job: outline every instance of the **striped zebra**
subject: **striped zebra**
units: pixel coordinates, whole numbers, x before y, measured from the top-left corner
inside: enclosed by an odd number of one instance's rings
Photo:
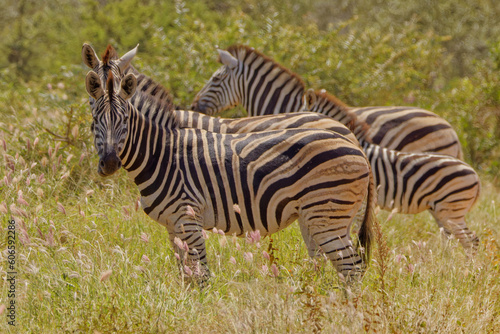
[[[135,73],[137,80],[137,88],[130,100],[133,106],[152,120],[162,122],[166,120],[175,120],[178,127],[185,128],[196,128],[219,133],[242,133],[296,128],[323,129],[333,131],[344,136],[356,144],[357,140],[347,127],[329,117],[315,113],[301,113],[273,115],[269,115],[258,117],[235,119],[214,118],[201,113],[184,110],[174,110],[173,98],[163,86],[147,76],[138,72],[130,63],[137,51],[137,47],[128,52],[120,58],[113,47],[109,44],[100,61],[96,53],[90,45],[84,44],[82,48],[82,60],[91,69],[98,74],[104,87],[110,72],[113,74],[114,81],[128,73]],[[89,97],[91,108],[93,108],[94,99]],[[173,118],[170,112],[175,113]]]
[[[191,109],[212,115],[240,104],[247,110],[249,116],[301,111],[301,97],[305,90],[303,81],[295,74],[259,52],[246,46],[235,45],[230,47],[227,51],[219,50],[219,60],[222,64],[196,96]],[[450,155],[463,160],[463,154],[457,134],[448,122],[430,111],[412,107],[373,107],[351,108],[336,99],[337,103],[334,110],[319,108],[314,111],[330,115],[346,125],[344,113],[352,112],[367,125],[363,136],[364,140],[391,149],[408,152],[433,152]]]
[[[480,189],[480,180],[473,168],[464,162],[454,157],[436,154],[400,152],[362,141],[363,148],[369,158],[377,189],[377,203],[382,209],[390,211],[395,210],[400,213],[415,214],[428,210],[435,219],[439,227],[443,229],[446,235],[452,235],[459,240],[465,249],[478,250],[479,240],[475,233],[469,230],[465,221],[465,216],[471,209],[479,197]]]
[[[473,168],[464,162],[451,156],[436,154],[416,152],[402,152],[385,148],[368,142],[365,138],[365,132],[368,125],[353,112],[348,112],[344,109],[339,108],[337,100],[332,96],[323,91],[314,92],[308,89],[305,99],[305,108],[312,111],[320,110],[348,125],[359,140],[370,161],[378,192],[377,203],[382,209],[390,211],[395,210],[400,213],[415,214],[428,210],[446,234],[455,236],[466,249],[477,249],[479,241],[475,234],[468,229],[464,218],[478,199],[480,191],[480,180]]]
[[[330,131],[297,129],[233,135],[163,125],[148,118],[130,103],[138,82],[133,74],[126,74],[117,87],[111,72],[103,89],[101,77],[91,70],[86,76],[86,90],[94,100],[93,121],[94,142],[99,156],[98,173],[103,176],[111,175],[123,166],[140,190],[142,207],[150,217],[166,226],[174,249],[187,259],[185,264],[205,277],[209,274],[202,230],[217,228],[228,234],[243,236],[246,232],[257,230],[264,236],[281,230],[296,220],[306,230],[314,245],[320,248],[332,262],[338,271],[349,279],[362,276],[369,253],[373,215],[374,191],[370,168],[363,151],[344,137]],[[368,204],[359,231],[359,244],[366,251],[361,254],[352,246],[350,231],[353,220],[365,198]],[[182,243],[175,242],[177,237]]]

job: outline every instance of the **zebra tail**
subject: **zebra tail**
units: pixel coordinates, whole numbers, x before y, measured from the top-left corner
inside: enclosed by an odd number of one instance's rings
[[[374,209],[376,205],[376,197],[374,180],[373,175],[370,167],[370,174],[369,181],[366,207],[363,220],[360,227],[358,234],[358,248],[361,246],[364,250],[362,254],[363,261],[367,264],[370,258],[371,252],[371,247],[373,236],[373,225],[376,218],[374,213]]]

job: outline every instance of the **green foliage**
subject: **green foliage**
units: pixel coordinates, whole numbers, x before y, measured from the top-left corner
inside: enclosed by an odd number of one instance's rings
[[[53,332],[295,332],[493,332],[499,327],[500,295],[499,197],[495,185],[500,171],[500,74],[499,3],[492,1],[440,1],[362,0],[358,1],[266,0],[196,0],[192,1],[84,0],[59,1],[5,0],[0,13],[0,156],[0,218],[3,230],[11,216],[18,222],[18,332]],[[377,214],[382,224],[374,259],[361,286],[344,290],[331,265],[308,259],[297,225],[255,245],[232,237],[209,237],[207,250],[214,277],[206,289],[191,286],[189,279],[180,275],[164,228],[146,217],[137,204],[138,192],[123,171],[108,179],[98,176],[84,78],[88,69],[82,64],[80,52],[83,42],[89,42],[101,53],[109,42],[122,54],[140,44],[134,66],[170,89],[177,105],[189,107],[197,91],[218,67],[216,48],[238,43],[251,45],[300,75],[308,87],[325,88],[350,105],[414,105],[429,109],[446,118],[457,129],[468,159],[483,177],[483,197],[467,218],[483,243],[475,259],[468,259],[455,241],[443,241],[431,217],[426,213],[415,216]],[[5,272],[5,255],[6,238],[0,238],[0,272]],[[0,305],[6,304],[6,282],[0,279]],[[1,320],[0,332],[14,331]],[[240,116],[245,113],[239,109],[224,116]],[[263,250],[270,252],[270,260],[265,259]]]

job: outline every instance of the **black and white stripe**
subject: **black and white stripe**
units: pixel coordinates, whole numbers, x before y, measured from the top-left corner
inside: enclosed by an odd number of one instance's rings
[[[217,227],[226,233],[241,236],[251,230],[259,230],[263,236],[279,231],[297,220],[311,240],[305,240],[311,250],[317,245],[331,260],[339,272],[347,276],[359,276],[364,268],[362,257],[352,245],[350,231],[353,220],[366,198],[368,204],[359,233],[360,245],[369,251],[374,189],[369,164],[362,150],[344,137],[330,131],[301,129],[261,132],[235,135],[215,133],[197,129],[183,129],[175,126],[167,127],[160,124],[175,124],[175,122],[153,122],[127,101],[135,94],[136,80],[132,73],[122,79],[119,91],[115,90],[112,75],[108,78],[106,94],[102,88],[100,77],[93,70],[86,76],[87,90],[96,101],[94,111],[94,132],[105,134],[104,138],[96,136],[96,146],[101,141],[114,143],[111,149],[100,154],[101,175],[110,175],[120,167],[114,164],[108,165],[112,153],[117,157],[139,188],[144,211],[151,217],[167,227],[172,243],[177,236],[189,247],[187,265],[195,267],[197,262],[206,267],[206,253],[202,230]]]
[[[137,81],[137,90],[129,101],[142,113],[155,122],[159,122],[165,126],[170,127],[174,124],[165,124],[165,122],[175,122],[177,126],[184,128],[197,128],[220,133],[243,133],[293,128],[326,129],[340,134],[357,144],[357,140],[348,128],[342,124],[326,116],[315,113],[285,113],[274,116],[270,115],[249,118],[231,119],[217,118],[191,111],[183,110],[174,110],[173,98],[163,86],[147,76],[138,72],[130,63],[135,54],[137,47],[127,53],[119,59],[115,49],[108,45],[100,61],[91,46],[84,44],[82,51],[82,58],[85,64],[98,74],[104,87],[110,72],[117,82],[117,77],[121,78],[128,73],[136,74]],[[92,110],[94,99],[90,97]]]
[[[465,216],[471,209],[479,197],[480,189],[480,180],[473,168],[464,162],[456,158],[443,155],[424,153],[412,153],[395,151],[365,142],[361,143],[370,161],[378,193],[377,204],[383,209],[390,211],[395,210],[400,213],[415,214],[428,210],[435,219],[438,225],[443,228],[446,234],[455,236],[466,249],[470,248],[475,251],[479,245],[479,241],[474,232],[469,230],[465,221]]]
[[[323,90],[315,91],[311,89],[306,92],[304,110],[325,114],[337,120],[351,128],[359,140],[376,144],[386,148],[404,152],[431,152],[448,155],[463,160],[463,154],[458,136],[449,123],[432,112],[414,107],[368,107],[356,108],[348,107],[334,96]],[[352,119],[356,119],[357,124],[354,130]]]

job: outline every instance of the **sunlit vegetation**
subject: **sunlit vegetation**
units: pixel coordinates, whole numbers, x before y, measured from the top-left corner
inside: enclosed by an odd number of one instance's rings
[[[0,214],[3,232],[12,216],[16,221],[16,328],[7,324],[4,305],[8,305],[7,262],[7,237],[0,240],[0,333],[81,332],[85,333],[246,332],[392,332],[489,333],[500,329],[500,196],[498,192],[500,165],[500,2],[490,1],[461,1],[418,2],[366,0],[341,2],[302,0],[236,1],[232,0],[180,1],[56,1],[6,0],[0,12],[0,149],[2,164],[0,171]],[[457,241],[444,239],[430,214],[402,215],[378,212],[381,228],[369,268],[362,283],[345,289],[331,264],[309,259],[297,225],[264,240],[255,235],[240,239],[208,232],[208,254],[213,277],[204,289],[197,286],[179,272],[165,229],[147,217],[139,207],[137,189],[123,170],[108,179],[96,174],[97,159],[90,131],[91,116],[83,80],[88,70],[81,61],[80,50],[85,41],[101,52],[110,42],[121,54],[140,44],[134,66],[169,88],[177,105],[188,107],[197,92],[218,66],[216,46],[223,48],[235,43],[247,44],[268,55],[301,76],[308,87],[326,89],[350,105],[412,105],[429,109],[446,118],[458,131],[468,162],[478,170],[483,184],[481,199],[466,219],[482,241],[478,254],[469,259]],[[224,116],[242,116],[243,110],[229,111]]]

